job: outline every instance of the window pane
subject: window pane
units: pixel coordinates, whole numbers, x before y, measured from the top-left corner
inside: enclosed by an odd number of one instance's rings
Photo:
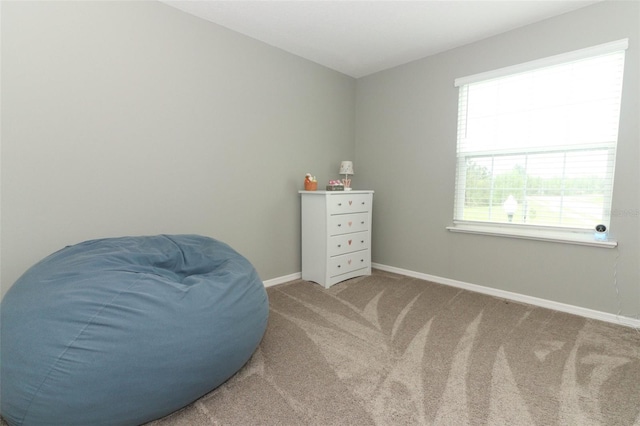
[[[605,221],[604,213],[608,205],[608,195],[612,191],[607,182],[610,174],[611,150],[606,149],[512,155],[495,155],[470,157],[466,159],[466,180],[464,213],[463,220],[584,228],[592,229],[594,225]]]

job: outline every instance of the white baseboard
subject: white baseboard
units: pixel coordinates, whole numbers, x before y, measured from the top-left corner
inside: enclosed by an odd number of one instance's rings
[[[506,299],[520,302],[555,310],[580,316],[640,329],[640,320],[634,318],[626,317],[567,304],[492,288],[417,272],[385,265],[376,263],[372,263],[372,267],[381,270],[437,283]]]
[[[640,329],[640,319],[627,317],[562,303],[516,293],[483,286],[404,269],[376,263],[372,263],[372,268],[433,282],[501,298],[529,304],[558,311],[607,322]],[[263,282],[265,287],[269,287],[300,279],[301,279],[301,272],[288,275],[268,280]]]
[[[299,273],[295,273],[285,276],[279,277],[265,281],[263,281],[263,283],[265,287],[269,287],[288,282],[296,280],[301,279],[301,272],[297,272]]]

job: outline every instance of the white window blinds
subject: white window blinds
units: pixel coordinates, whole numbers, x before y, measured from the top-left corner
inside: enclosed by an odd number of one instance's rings
[[[596,224],[609,224],[625,53],[627,39],[570,53],[456,80],[459,91],[456,188],[454,222],[485,222],[507,227],[512,225],[593,230]]]

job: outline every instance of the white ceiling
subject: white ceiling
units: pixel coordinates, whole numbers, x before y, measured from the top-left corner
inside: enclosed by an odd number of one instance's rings
[[[356,78],[441,52],[574,10],[603,0],[548,0],[456,1],[452,0],[412,1],[275,1],[271,0],[253,1],[226,1],[204,0],[195,1],[161,0],[165,3],[189,13]]]

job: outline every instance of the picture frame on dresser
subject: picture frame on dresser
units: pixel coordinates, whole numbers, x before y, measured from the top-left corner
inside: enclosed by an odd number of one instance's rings
[[[320,284],[327,289],[333,285],[348,279],[371,274],[371,235],[373,190],[353,190],[351,191],[299,191],[301,198],[302,279]]]

